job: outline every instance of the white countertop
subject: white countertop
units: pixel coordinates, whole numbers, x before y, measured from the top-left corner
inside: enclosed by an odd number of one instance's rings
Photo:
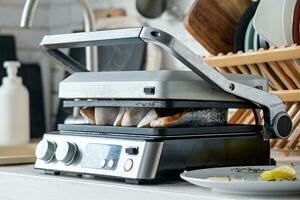
[[[160,200],[168,200],[166,199],[178,200],[182,199],[187,200],[208,200],[227,199],[234,200],[241,199],[246,200],[253,199],[300,199],[300,197],[272,196],[255,196],[233,195],[214,192],[210,190],[198,187],[185,182],[176,182],[153,185],[132,185],[126,184],[120,181],[114,181],[90,178],[87,177],[83,178],[67,176],[62,176],[46,175],[41,171],[33,169],[33,165],[21,165],[17,166],[4,166],[0,167],[0,199],[19,200],[54,200],[62,199],[83,200],[93,199],[110,200]]]

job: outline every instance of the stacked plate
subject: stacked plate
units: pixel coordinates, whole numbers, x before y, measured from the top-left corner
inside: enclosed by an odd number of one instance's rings
[[[249,7],[241,18],[235,35],[235,50],[249,51],[250,49],[257,50],[260,48],[268,48],[268,44],[276,47],[280,47],[289,46],[293,44],[299,44],[300,40],[299,35],[300,7],[300,0],[261,0],[255,2]]]
[[[254,2],[246,11],[242,16],[240,20],[239,24],[236,30],[235,39],[235,51],[242,51],[246,52],[250,50],[256,51],[260,49],[260,48],[267,49],[271,46],[280,47],[290,46],[294,44],[300,44],[299,28],[300,16],[300,0],[260,0]],[[300,68],[300,60],[296,59],[298,60],[294,60],[294,64]],[[271,83],[269,80],[269,86],[274,89],[276,89]],[[274,74],[272,69],[267,65],[268,68],[271,73]],[[267,78],[261,70],[260,74],[266,78]],[[281,78],[275,76],[277,80]]]
[[[247,9],[240,19],[240,21],[235,34],[235,41],[234,43],[236,52],[237,51],[246,51],[244,52],[251,50],[251,49],[255,51],[259,49],[260,48],[268,48],[268,44],[264,39],[264,38],[260,36],[254,27],[254,16],[260,1],[256,1]]]
[[[278,47],[289,46],[295,43],[293,39],[293,35],[294,13],[296,6],[298,0],[275,0],[277,1],[269,0],[261,0],[257,8],[256,12],[254,16],[254,20],[253,24],[257,32],[267,41],[272,45]],[[299,28],[299,19],[297,23]],[[299,30],[296,32],[299,36]]]

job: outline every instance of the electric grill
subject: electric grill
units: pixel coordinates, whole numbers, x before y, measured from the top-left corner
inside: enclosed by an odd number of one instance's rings
[[[264,125],[257,119],[255,125],[221,124],[214,126],[189,127],[147,128],[102,126],[87,124],[59,124],[57,132],[45,133],[43,140],[37,145],[35,168],[58,174],[62,172],[72,173],[81,175],[86,174],[110,178],[122,179],[129,183],[138,183],[155,182],[161,180],[178,178],[181,171],[189,169],[223,166],[262,165],[270,165],[269,138],[287,138],[291,131],[291,121],[285,110],[280,98],[267,92],[267,81],[263,78],[251,75],[227,74],[220,74],[177,40],[165,32],[149,27],[143,27],[82,33],[77,33],[45,36],[40,45],[47,54],[72,74],[60,83],[59,90],[59,98],[64,99],[64,107],[74,108],[95,107],[121,107],[170,109],[175,108],[210,109],[219,108],[226,109],[237,108],[252,109],[256,117],[261,109],[264,115]],[[81,65],[58,49],[94,46],[118,45],[134,43],[154,43],[166,50],[192,71],[140,71],[108,72],[89,72]]]

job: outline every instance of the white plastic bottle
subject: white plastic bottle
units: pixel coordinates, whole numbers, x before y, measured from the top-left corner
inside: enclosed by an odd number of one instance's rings
[[[3,63],[5,68],[6,68],[8,76],[3,78],[3,82],[0,88],[0,145],[4,146],[11,145],[17,145],[22,144],[29,143],[30,135],[30,126],[29,103],[29,94],[27,89],[22,83],[22,78],[17,76],[17,71],[20,66],[20,63],[16,61],[7,61]]]

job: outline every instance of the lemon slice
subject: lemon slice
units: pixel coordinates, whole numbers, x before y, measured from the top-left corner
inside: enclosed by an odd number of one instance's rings
[[[287,180],[292,180],[296,178],[296,171],[292,168],[288,166],[281,166],[276,168],[275,168],[269,171],[264,171],[264,172],[260,174],[261,179],[267,181],[271,181],[276,180],[274,181]]]

